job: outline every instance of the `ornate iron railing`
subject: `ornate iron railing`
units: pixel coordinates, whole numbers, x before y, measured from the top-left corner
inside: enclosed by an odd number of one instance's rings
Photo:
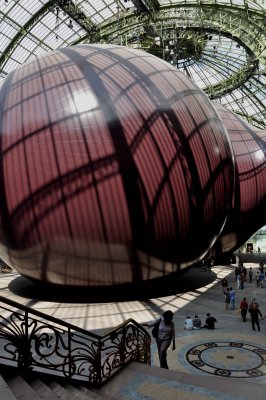
[[[99,386],[105,382],[127,363],[132,360],[150,365],[150,346],[151,338],[145,329],[138,323],[131,318],[102,336],[98,335],[55,318],[0,296],[0,363],[42,373],[51,374],[62,377],[85,381],[92,386]]]

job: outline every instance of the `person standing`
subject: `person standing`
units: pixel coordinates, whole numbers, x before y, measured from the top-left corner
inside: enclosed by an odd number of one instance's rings
[[[228,286],[225,293],[225,310],[228,310],[229,309],[230,301],[230,291]]]
[[[248,308],[248,304],[245,297],[244,297],[242,301],[240,302],[240,306],[242,321],[244,322],[246,321],[246,317]]]
[[[224,295],[228,286],[228,282],[226,278],[223,278],[221,281],[222,288]]]
[[[143,324],[143,326],[152,327],[159,323],[158,337],[157,335],[156,341],[159,359],[161,369],[162,368],[168,369],[167,358],[167,352],[172,340],[173,342],[172,350],[175,350],[176,346],[175,345],[175,328],[174,324],[172,320],[174,315],[172,311],[168,310],[163,313],[161,318],[151,322]]]
[[[260,271],[259,274],[259,285],[262,289],[264,286],[264,277],[265,279],[263,271]]]
[[[236,279],[237,281],[237,289],[240,290],[241,282],[241,276],[240,271],[237,275]]]
[[[230,287],[230,293],[229,291],[230,301],[230,306],[231,310],[234,310],[235,308],[235,304],[236,294],[232,287]]]
[[[244,283],[246,279],[246,275],[242,272],[240,276],[240,290],[244,290]]]
[[[251,319],[252,329],[256,331],[255,326],[256,324],[258,331],[260,331],[259,316],[259,314],[261,318],[264,319],[260,310],[256,305],[254,302],[252,308],[249,308],[249,311],[251,315]]]

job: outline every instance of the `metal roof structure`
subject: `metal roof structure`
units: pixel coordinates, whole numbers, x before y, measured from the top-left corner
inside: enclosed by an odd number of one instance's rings
[[[256,127],[266,128],[266,11],[265,0],[91,0],[0,0],[0,82],[7,74],[32,58],[42,53],[63,47],[83,43],[113,43],[143,49],[164,59],[190,77],[214,102],[218,102],[247,120]]]

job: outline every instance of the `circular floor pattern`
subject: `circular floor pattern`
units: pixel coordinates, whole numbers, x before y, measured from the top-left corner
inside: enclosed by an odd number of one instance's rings
[[[188,350],[186,354],[186,359],[189,363],[191,365],[199,370],[210,374],[227,377],[238,378],[252,378],[266,375],[266,350],[256,346],[238,342],[209,342],[198,345]],[[244,365],[246,369],[242,369]]]

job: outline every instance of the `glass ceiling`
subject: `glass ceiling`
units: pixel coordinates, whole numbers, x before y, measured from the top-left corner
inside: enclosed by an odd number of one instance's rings
[[[266,10],[264,0],[211,0],[207,1],[197,0],[69,0],[0,0],[0,80],[13,70],[31,58],[44,52],[79,43],[114,43],[142,49],[163,58],[192,78],[199,87],[204,90],[214,102],[218,102],[242,116],[257,127],[266,128]]]

